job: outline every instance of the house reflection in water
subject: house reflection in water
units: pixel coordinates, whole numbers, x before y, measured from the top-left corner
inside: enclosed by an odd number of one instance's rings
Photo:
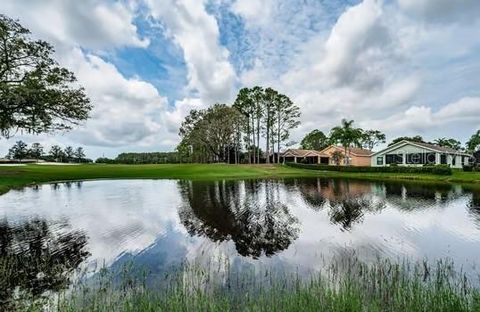
[[[305,202],[313,209],[318,211],[327,208],[331,223],[340,225],[342,230],[349,231],[355,223],[361,222],[365,211],[379,210],[383,208],[383,203],[375,202],[371,196],[374,185],[355,181],[328,179],[330,180],[315,179],[310,180],[300,180],[297,187]]]

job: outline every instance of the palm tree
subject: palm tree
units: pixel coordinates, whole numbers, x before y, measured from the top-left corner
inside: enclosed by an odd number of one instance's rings
[[[336,143],[340,143],[343,147],[345,152],[345,165],[349,165],[348,148],[353,145],[357,146],[361,146],[361,142],[363,137],[363,133],[362,129],[353,127],[354,120],[350,120],[342,119],[341,126],[337,126],[332,128],[330,136],[331,140]]]
[[[339,166],[342,160],[343,159],[345,158],[343,153],[337,150],[338,151],[334,151],[331,156],[333,162],[338,166]]]

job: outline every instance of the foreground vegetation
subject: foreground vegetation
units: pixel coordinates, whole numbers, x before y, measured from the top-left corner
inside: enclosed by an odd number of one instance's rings
[[[16,303],[16,309],[34,311],[50,306],[49,310],[64,311],[393,311],[480,311],[480,292],[467,278],[463,273],[455,271],[453,263],[446,261],[438,261],[433,267],[426,262],[416,263],[404,262],[399,264],[384,260],[379,260],[373,264],[367,265],[354,258],[349,258],[336,260],[321,272],[302,279],[298,274],[269,271],[261,272],[234,272],[187,266],[158,282],[157,287],[148,286],[146,275],[131,274],[124,269],[120,272],[110,272],[104,269],[98,274],[74,286],[72,291],[44,300],[32,302]]]
[[[409,180],[442,183],[480,183],[480,172],[472,172],[454,171],[451,176],[443,176],[428,174],[367,172],[331,172],[294,168],[282,165],[236,165],[214,164],[174,164],[152,165],[113,165],[87,164],[85,165],[36,165],[14,166],[0,166],[0,193],[4,193],[10,189],[23,187],[29,185],[49,182],[100,179],[181,179],[204,180],[226,179],[275,178],[300,177],[326,177],[371,180]]]
[[[424,174],[447,175],[453,175],[453,170],[450,166],[446,165],[442,165],[416,166],[400,166],[398,165],[382,167],[364,166],[351,166],[329,165],[313,164],[291,163],[287,163],[288,166],[296,168],[305,169],[324,171],[353,172],[351,173],[393,173],[400,174],[398,173],[406,174],[404,173],[415,174]]]

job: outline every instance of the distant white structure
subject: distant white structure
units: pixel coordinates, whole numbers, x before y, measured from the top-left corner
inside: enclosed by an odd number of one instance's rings
[[[23,160],[14,159],[0,158],[0,164],[9,164],[20,163],[24,164],[31,163],[44,163],[45,161],[41,159],[21,159]]]

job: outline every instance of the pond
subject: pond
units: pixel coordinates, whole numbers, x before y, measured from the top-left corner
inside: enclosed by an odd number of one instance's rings
[[[363,181],[309,178],[304,179],[225,181],[125,180],[80,182],[49,184],[12,191],[0,197],[0,266],[14,258],[17,264],[2,270],[2,301],[13,294],[15,287],[23,287],[35,294],[68,287],[69,277],[79,268],[119,268],[127,263],[148,271],[151,281],[186,262],[208,267],[227,268],[238,271],[256,269],[273,269],[302,275],[321,270],[333,258],[354,256],[366,262],[379,258],[424,260],[448,258],[470,275],[477,275],[476,260],[480,259],[480,191],[459,185],[439,185],[398,182],[367,182]]]

